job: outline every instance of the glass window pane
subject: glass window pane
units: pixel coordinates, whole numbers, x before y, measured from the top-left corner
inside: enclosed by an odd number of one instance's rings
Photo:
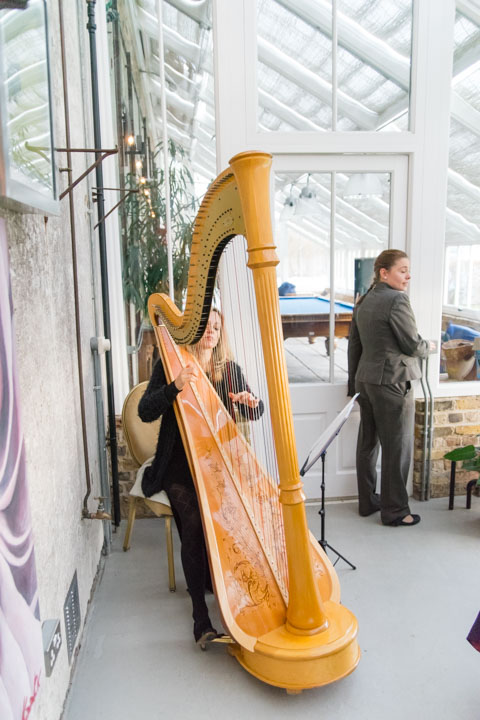
[[[356,122],[356,130],[374,130],[387,129],[394,132],[408,128],[411,57],[412,18],[412,0],[372,0],[368,2],[361,0],[337,0],[338,52],[337,60],[338,86],[338,129],[343,129],[345,122]],[[342,95],[357,103],[363,114],[353,118],[351,109],[341,102]],[[406,118],[407,128],[398,125],[399,118]]]
[[[24,11],[12,10],[0,11],[0,44],[3,57],[4,73],[6,112],[5,123],[9,142],[8,149],[9,170],[11,179],[43,194],[48,197],[54,193],[53,165],[52,160],[48,56],[46,36],[45,4],[43,0],[33,0]]]
[[[390,211],[390,173],[336,173],[335,257],[335,300],[351,305],[368,290],[372,281],[374,259],[389,246]],[[344,316],[339,314],[335,329],[334,368],[334,382],[346,382],[348,375],[347,353],[348,347],[348,338],[340,318]]]
[[[276,176],[275,215],[275,236],[280,262],[278,269],[278,281],[288,374],[290,382],[329,382],[330,372],[325,340],[329,333],[329,303],[327,296],[330,283],[330,173],[296,174],[283,173]]]
[[[314,130],[367,131],[377,130],[400,131],[408,128],[411,58],[412,0],[373,0],[367,3],[362,0],[338,0],[336,13],[337,47],[332,44],[333,11],[331,2],[326,0],[309,3],[297,3],[292,0],[257,0],[257,24],[258,130],[263,131],[310,131]],[[336,92],[337,118],[332,117],[333,92]],[[336,66],[337,89],[333,88],[333,70]]]
[[[480,128],[469,120],[480,110],[478,87],[480,80],[480,70],[471,50],[480,43],[480,27],[470,18],[458,10],[455,21],[455,37],[449,148],[449,164],[447,198],[445,247],[444,297],[442,317],[442,350],[440,358],[440,379],[445,382],[452,381],[478,380],[474,351],[480,348],[480,147],[479,139]]]
[[[361,279],[369,286],[371,279],[372,259],[388,246],[390,215],[390,174],[335,173],[336,197],[334,259],[334,291],[331,282],[332,219],[331,214],[331,173],[314,173],[292,174],[285,173],[276,175],[275,234],[280,261],[278,269],[278,282],[289,382],[347,382],[347,341],[355,296],[364,291]],[[330,301],[335,298],[334,348],[330,349]],[[332,352],[333,363],[329,360]]]
[[[332,79],[331,2],[322,2],[319,7],[312,5],[319,23],[314,23],[309,14],[298,9],[295,3],[272,0],[257,0],[257,46],[258,50],[257,69],[259,106],[258,111],[258,130],[263,131],[295,131],[330,130],[332,125]]]

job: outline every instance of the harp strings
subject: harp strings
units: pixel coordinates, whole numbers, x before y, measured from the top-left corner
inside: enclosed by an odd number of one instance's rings
[[[283,521],[278,496],[278,470],[269,409],[268,393],[260,334],[258,323],[254,289],[251,271],[247,267],[246,244],[244,238],[239,236],[232,241],[224,252],[220,267],[220,304],[231,346],[234,361],[238,364],[252,393],[264,403],[264,414],[258,419],[253,409],[246,418],[237,411],[236,421],[253,450],[239,465],[246,480],[245,492],[257,524],[261,527],[266,546],[284,582],[288,587]],[[241,392],[244,388],[236,385],[232,392]]]

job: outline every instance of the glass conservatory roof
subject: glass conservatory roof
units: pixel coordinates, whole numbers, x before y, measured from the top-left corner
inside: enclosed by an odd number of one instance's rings
[[[258,128],[260,132],[325,131],[371,131],[396,132],[408,130],[411,43],[412,39],[412,0],[337,0],[335,71],[337,118],[332,118],[332,34],[331,3],[327,0],[257,0],[258,92]],[[168,135],[185,147],[195,173],[207,184],[216,175],[215,124],[211,3],[207,0],[169,0],[162,5],[163,14]],[[480,9],[474,0],[457,0],[454,34],[455,45],[451,105],[450,164],[448,182],[447,243],[480,243],[480,93]],[[138,65],[144,72],[147,101],[151,106],[151,116],[157,121],[156,134],[161,139],[161,86],[159,80],[158,30],[156,0],[135,0],[133,11],[138,37]],[[276,197],[282,205],[291,191],[291,178],[287,178]],[[380,199],[376,203],[379,222],[383,227],[385,210]],[[322,187],[326,180],[319,175],[311,181]],[[359,217],[352,203],[352,223]]]

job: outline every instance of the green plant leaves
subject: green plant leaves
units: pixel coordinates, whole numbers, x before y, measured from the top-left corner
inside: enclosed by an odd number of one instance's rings
[[[451,461],[464,461],[472,459],[477,457],[477,451],[473,445],[468,445],[468,446],[457,448],[445,454],[444,458]],[[465,462],[463,466],[465,468]]]
[[[462,465],[462,469],[464,470],[475,471],[480,472],[480,456],[477,456],[477,457],[463,461]]]
[[[128,174],[126,178],[126,189],[131,191],[124,203],[126,238],[124,243],[123,278],[125,300],[133,303],[138,311],[147,317],[148,296],[155,292],[168,292],[168,258],[166,242],[166,211],[164,187],[164,170],[159,168],[153,163],[152,177],[142,183],[136,174]],[[198,203],[194,195],[194,185],[184,148],[169,139],[169,154],[170,207],[172,231],[172,253],[175,300],[180,304],[186,289],[193,225]],[[154,159],[162,152],[161,143],[156,149]]]

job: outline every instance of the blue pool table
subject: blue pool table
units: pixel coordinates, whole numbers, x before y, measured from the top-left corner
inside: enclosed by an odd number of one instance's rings
[[[284,340],[290,337],[307,337],[312,344],[317,336],[329,337],[330,300],[324,297],[312,296],[280,296],[279,300]],[[334,337],[348,337],[352,318],[353,304],[344,302],[336,301],[334,306],[335,318]]]

